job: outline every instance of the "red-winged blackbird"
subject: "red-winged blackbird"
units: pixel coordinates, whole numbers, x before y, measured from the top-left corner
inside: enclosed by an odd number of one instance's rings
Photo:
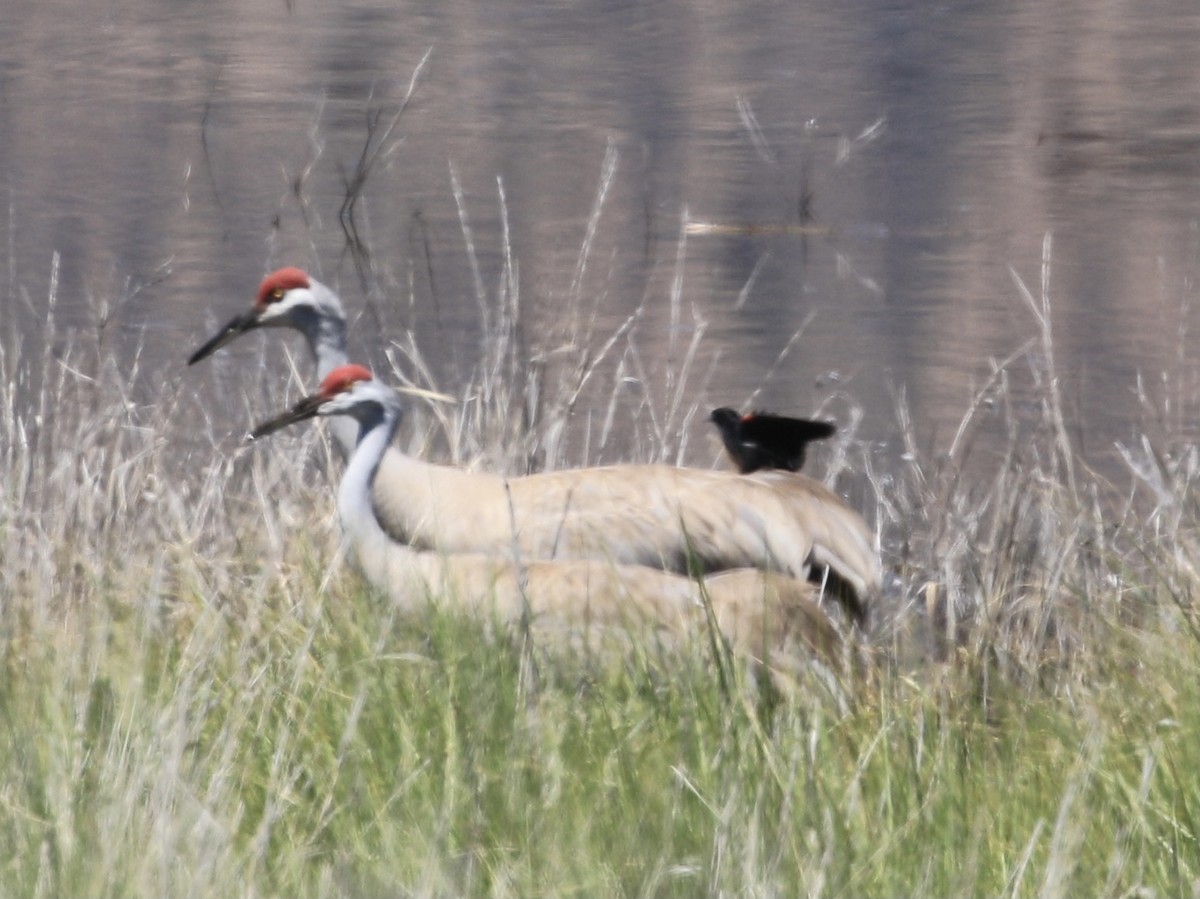
[[[712,410],[710,419],[718,428],[726,449],[741,473],[746,474],[765,468],[781,469],[794,472],[799,471],[804,463],[806,445],[809,441],[831,437],[837,430],[832,423],[790,417],[755,411],[743,415],[728,406]]]

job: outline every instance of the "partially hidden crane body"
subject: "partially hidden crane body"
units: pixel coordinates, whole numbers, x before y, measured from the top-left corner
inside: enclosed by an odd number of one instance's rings
[[[420,550],[395,541],[380,525],[371,498],[373,482],[404,410],[398,396],[361,366],[348,364],[331,371],[317,392],[287,412],[257,427],[252,435],[258,440],[286,425],[315,416],[350,417],[361,426],[361,438],[349,460],[338,493],[338,511],[345,535],[366,578],[409,609],[434,598],[455,603],[459,608],[511,625],[527,620],[536,633],[558,640],[597,642],[641,640],[669,648],[703,636],[707,627],[715,627],[731,647],[777,673],[793,670],[816,653],[836,665],[840,659],[840,636],[815,600],[813,585],[778,574],[752,569],[729,571],[704,579],[694,579],[653,568],[592,560],[521,560],[519,556]]]

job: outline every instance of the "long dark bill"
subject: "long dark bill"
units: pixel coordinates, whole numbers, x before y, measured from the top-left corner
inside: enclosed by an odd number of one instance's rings
[[[258,327],[259,317],[258,309],[252,309],[235,317],[222,328],[216,334],[197,350],[193,354],[188,360],[188,365],[192,365],[206,358],[241,334]]]
[[[316,394],[304,398],[291,409],[273,418],[258,425],[249,435],[250,439],[257,440],[294,423],[315,417],[318,413],[321,406],[328,401],[329,397]]]

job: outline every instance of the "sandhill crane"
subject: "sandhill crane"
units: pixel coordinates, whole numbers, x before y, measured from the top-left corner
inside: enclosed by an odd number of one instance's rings
[[[625,465],[552,471],[511,478],[424,462],[390,448],[383,454],[374,483],[373,500],[381,524],[390,535],[415,547],[450,553],[507,554],[515,544],[522,558],[532,560],[573,558],[642,565],[684,573],[743,568],[774,570],[802,579],[825,579],[859,622],[863,620],[880,586],[880,566],[872,535],[860,515],[821,483],[797,474],[765,470],[750,475],[659,465]],[[282,268],[262,280],[253,309],[233,319],[189,358],[193,365],[244,332],[261,327],[290,327],[304,334],[321,378],[347,362],[345,314],[336,293],[298,268]],[[335,441],[346,458],[352,454],[360,428],[351,417],[335,416],[331,421]]]
[[[463,609],[510,623],[528,620],[539,634],[585,640],[646,636],[665,647],[705,632],[710,609],[713,623],[732,647],[781,674],[808,655],[794,652],[802,645],[836,663],[840,660],[838,632],[815,601],[813,585],[781,575],[750,569],[725,572],[700,583],[683,576],[645,567],[579,560],[533,561],[524,564],[512,557],[420,551],[395,541],[382,529],[371,501],[372,482],[404,412],[399,397],[360,365],[345,365],[330,371],[317,391],[286,412],[258,426],[250,436],[259,439],[291,423],[317,416],[350,416],[358,423],[361,437],[347,464],[338,493],[338,512],[345,533],[366,578],[408,608],[431,599],[457,602]]]
[[[804,464],[806,444],[814,440],[828,438],[837,431],[833,423],[790,417],[755,411],[743,415],[728,406],[712,410],[709,420],[717,427],[726,450],[741,473],[746,474],[766,468],[798,472]]]

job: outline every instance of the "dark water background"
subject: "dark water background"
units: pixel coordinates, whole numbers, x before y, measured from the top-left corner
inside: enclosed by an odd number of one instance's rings
[[[1135,3],[659,2],[235,2],[4,0],[0,44],[0,317],[26,353],[39,353],[54,254],[58,253],[58,339],[92,321],[96,298],[113,298],[111,338],[147,381],[178,379],[203,396],[212,373],[182,371],[183,358],[212,327],[248,305],[265,271],[297,263],[337,287],[358,318],[351,336],[365,360],[378,360],[390,336],[411,327],[450,392],[479,361],[480,308],[453,183],[460,184],[485,295],[495,297],[505,256],[504,210],[526,331],[535,338],[559,328],[575,297],[584,297],[601,340],[641,305],[635,336],[642,357],[658,367],[676,364],[698,318],[706,327],[692,401],[808,413],[823,403],[843,424],[861,408],[860,434],[883,441],[895,438],[897,391],[906,394],[919,440],[943,448],[991,367],[1038,333],[1012,272],[1039,293],[1044,238],[1053,235],[1051,295],[1055,358],[1072,431],[1084,452],[1102,460],[1140,431],[1191,438],[1200,395],[1195,348],[1200,242],[1200,9],[1193,0]],[[338,214],[364,147],[380,150],[353,213],[367,256],[353,254]],[[607,161],[615,165],[582,276],[578,265]],[[1017,413],[1033,380],[1024,357],[1012,364]],[[418,63],[430,52],[411,103],[387,136]],[[252,339],[221,361],[232,370],[262,351]],[[216,406],[216,420],[244,429],[244,408]],[[1139,378],[1156,405],[1138,401]]]

